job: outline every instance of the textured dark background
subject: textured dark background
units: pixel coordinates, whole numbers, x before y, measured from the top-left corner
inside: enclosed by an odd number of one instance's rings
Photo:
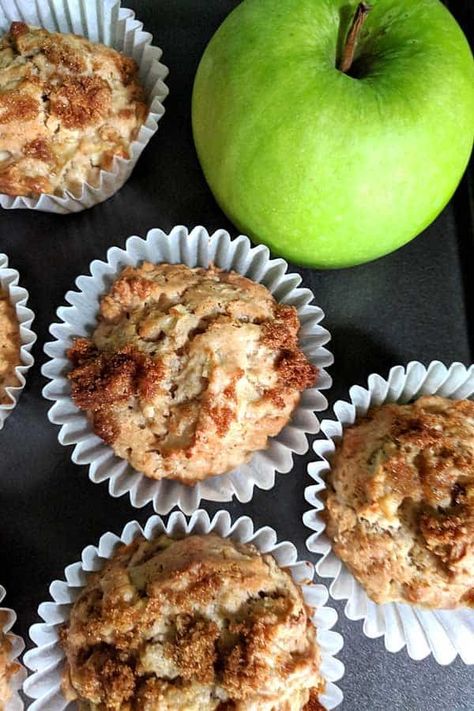
[[[119,533],[126,521],[136,518],[143,523],[153,510],[133,510],[127,498],[113,500],[104,485],[92,485],[85,469],[70,462],[70,449],[58,445],[56,428],[47,421],[48,404],[40,395],[44,382],[39,369],[45,358],[41,351],[57,309],[77,275],[87,272],[92,259],[104,257],[108,246],[123,245],[130,233],[144,235],[153,225],[168,230],[175,224],[203,224],[211,231],[222,226],[236,233],[214,202],[197,164],[190,128],[190,96],[195,71],[205,44],[238,0],[130,0],[126,5],[132,7],[164,51],[164,62],[170,69],[165,117],[127,185],[111,200],[79,215],[62,217],[30,211],[3,211],[0,215],[0,251],[6,252],[30,294],[30,305],[37,315],[34,326],[39,338],[34,350],[36,361],[19,404],[0,434],[0,581],[8,590],[6,603],[19,613],[16,630],[26,638],[29,625],[37,621],[36,606],[48,597],[49,582],[62,575],[65,566],[77,560],[82,549],[108,529]],[[301,270],[305,285],[311,288],[326,314],[325,325],[333,336],[329,346],[335,356],[330,403],[345,395],[350,384],[363,383],[373,370],[386,374],[390,366],[416,359],[426,363],[432,360],[472,362],[474,305],[473,301],[474,249],[468,182],[466,178],[451,204],[426,232],[400,251],[371,264],[347,270],[328,272]],[[343,708],[349,711],[474,711],[474,670],[459,661],[444,669],[430,659],[413,663],[404,651],[396,655],[385,652],[383,642],[363,637],[360,624],[348,621],[338,603],[332,603],[341,614],[336,628],[344,635],[345,645],[340,657],[346,665],[346,674],[340,683],[345,695]],[[291,539],[304,557],[307,532],[300,519],[305,508],[303,490],[310,481],[305,469],[311,455],[296,458],[293,473],[279,476],[271,492],[257,491],[250,505],[226,505],[233,515],[251,514],[257,526],[268,524],[276,528],[281,538]],[[466,30],[472,21],[472,0],[459,0],[450,6]],[[211,513],[221,507],[210,504],[205,506]]]

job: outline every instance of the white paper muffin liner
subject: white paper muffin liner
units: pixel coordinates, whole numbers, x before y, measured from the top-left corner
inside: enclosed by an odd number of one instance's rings
[[[43,194],[38,197],[15,197],[0,193],[0,205],[7,209],[24,208],[64,214],[82,211],[106,200],[118,191],[128,179],[140,155],[158,128],[158,122],[164,113],[163,102],[169,92],[164,82],[169,70],[160,62],[162,50],[152,44],[152,35],[143,31],[143,24],[135,19],[134,11],[121,7],[121,0],[20,0],[0,0],[0,34],[7,32],[12,21],[22,21],[28,24],[42,27],[50,31],[79,34],[94,42],[105,44],[135,59],[139,67],[139,78],[146,91],[149,110],[147,117],[136,138],[130,145],[130,158],[126,159],[115,156],[111,171],[101,170],[97,187],[85,183],[79,196],[67,191],[61,196]]]
[[[362,587],[332,550],[331,542],[324,533],[325,525],[319,514],[325,508],[319,494],[325,489],[324,479],[330,469],[332,456],[346,426],[353,424],[357,418],[365,415],[369,408],[388,402],[406,403],[422,395],[436,395],[457,399],[474,399],[474,364],[468,368],[458,362],[448,367],[435,360],[427,367],[418,362],[410,362],[407,367],[397,366],[391,369],[387,380],[376,374],[369,375],[367,388],[355,386],[350,389],[350,402],[339,401],[333,406],[337,420],[323,420],[321,430],[327,438],[316,440],[313,447],[320,460],[309,464],[308,471],[316,484],[306,488],[305,496],[312,508],[303,515],[304,524],[315,532],[307,540],[308,550],[323,556],[316,565],[317,575],[334,579],[330,586],[330,594],[336,600],[346,600],[345,613],[350,620],[363,620],[363,631],[370,638],[384,636],[385,648],[391,652],[397,652],[406,646],[409,657],[419,661],[431,653],[439,664],[448,665],[458,656],[467,664],[474,664],[474,609],[444,610],[428,610],[401,603],[377,604],[370,600]]]
[[[296,549],[290,541],[278,542],[276,533],[270,526],[256,530],[250,517],[241,517],[233,523],[228,512],[220,510],[211,520],[205,510],[198,510],[188,519],[180,512],[171,513],[166,523],[159,515],[150,517],[143,529],[136,521],[129,522],[124,528],[120,537],[110,532],[104,534],[100,539],[98,546],[87,546],[82,553],[80,561],[65,568],[65,580],[55,580],[49,588],[53,601],[42,603],[37,612],[44,622],[30,627],[30,635],[35,647],[25,654],[24,662],[33,673],[24,683],[24,692],[36,701],[30,705],[30,711],[59,711],[66,708],[72,711],[77,707],[75,703],[67,704],[60,689],[64,655],[58,641],[58,627],[68,618],[71,607],[85,585],[88,572],[100,570],[120,543],[130,543],[137,535],[142,534],[148,539],[163,533],[178,537],[188,534],[207,534],[213,532],[223,537],[255,545],[261,553],[271,554],[282,568],[288,569],[294,580],[301,587],[306,604],[315,611],[312,618],[317,630],[317,637],[321,652],[321,672],[326,682],[326,689],[320,700],[328,711],[335,708],[342,702],[343,694],[334,682],[344,675],[344,665],[335,657],[343,646],[343,637],[332,629],[337,620],[337,611],[325,606],[329,595],[323,585],[313,583],[314,566],[306,561],[298,561]]]
[[[5,616],[5,622],[2,629],[3,634],[5,634],[11,645],[10,660],[18,663],[19,667],[17,673],[11,677],[10,684],[11,696],[5,706],[5,711],[21,711],[24,707],[23,703],[18,692],[19,692],[26,677],[26,670],[20,664],[18,660],[25,647],[23,640],[18,636],[14,634],[10,631],[17,620],[15,612],[8,608],[0,607],[0,613]],[[0,585],[0,605],[5,597],[6,592],[4,587]]]
[[[5,404],[0,404],[0,431],[3,427],[6,419],[15,406],[26,383],[25,377],[28,370],[32,367],[34,360],[30,351],[36,340],[36,336],[30,328],[34,317],[33,311],[26,307],[28,299],[28,292],[18,285],[19,279],[19,273],[15,270],[8,267],[8,257],[0,252],[0,289],[8,293],[11,303],[15,309],[20,329],[20,365],[15,368],[15,372],[19,384],[5,389],[10,401]]]
[[[324,369],[333,362],[332,355],[323,347],[330,339],[329,333],[319,325],[324,315],[321,309],[311,304],[314,295],[306,288],[297,288],[302,279],[296,274],[286,274],[288,264],[281,259],[271,259],[265,246],[252,247],[247,237],[240,236],[232,241],[227,231],[220,230],[211,235],[202,227],[196,227],[189,233],[185,227],[178,226],[168,235],[158,229],[150,230],[145,239],[135,236],[129,238],[124,249],[113,247],[107,252],[107,261],[93,261],[90,268],[92,276],[81,276],[75,281],[79,291],[69,291],[64,298],[72,306],[60,307],[56,313],[63,323],[53,324],[49,330],[56,340],[45,345],[45,352],[52,359],[43,366],[42,373],[52,381],[43,390],[44,396],[55,403],[49,411],[49,421],[61,426],[59,441],[65,445],[74,445],[72,460],[78,464],[89,465],[89,477],[95,484],[108,479],[110,495],[117,497],[129,493],[132,506],[139,508],[152,501],[156,513],[166,514],[177,504],[186,514],[196,510],[201,499],[223,502],[232,500],[234,495],[240,502],[248,502],[252,497],[254,486],[267,490],[273,486],[276,472],[288,472],[292,469],[293,453],[302,454],[308,450],[307,433],[317,433],[319,424],[316,413],[327,408],[327,401],[320,391],[330,386],[331,380]],[[271,439],[267,449],[255,453],[251,461],[227,474],[211,477],[191,487],[169,480],[155,481],[135,471],[128,462],[115,456],[112,449],[94,434],[85,413],[76,408],[71,398],[67,374],[71,367],[65,355],[75,336],[91,336],[97,316],[100,296],[106,292],[123,266],[140,264],[144,259],[153,262],[183,263],[191,267],[199,266],[206,267],[213,263],[222,268],[235,271],[265,285],[279,302],[295,305],[301,322],[300,344],[306,355],[320,370],[316,387],[305,391],[289,423],[277,437]]]

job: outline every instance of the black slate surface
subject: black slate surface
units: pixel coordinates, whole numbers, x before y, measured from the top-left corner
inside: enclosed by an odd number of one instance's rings
[[[78,275],[87,272],[91,259],[104,257],[108,246],[122,245],[130,234],[144,235],[153,225],[168,230],[175,224],[203,224],[211,231],[222,226],[237,234],[216,205],[202,177],[194,151],[190,127],[189,104],[194,73],[205,44],[229,11],[237,4],[237,0],[132,0],[128,2],[164,51],[164,63],[171,68],[165,118],[127,185],[111,200],[79,215],[55,216],[29,211],[0,212],[0,251],[6,252],[30,294],[30,305],[37,315],[34,326],[39,338],[34,350],[36,361],[20,401],[0,435],[0,582],[8,589],[7,602],[20,616],[15,630],[26,637],[29,625],[37,621],[36,606],[48,597],[49,582],[61,576],[65,566],[77,560],[83,547],[96,541],[105,530],[120,531],[127,520],[145,521],[153,509],[133,510],[127,498],[111,499],[105,485],[94,485],[88,480],[86,468],[71,463],[70,450],[57,442],[58,429],[47,421],[48,404],[40,393],[45,382],[39,370],[45,359],[42,349],[57,308]],[[363,384],[371,371],[386,374],[390,366],[416,359],[426,363],[432,360],[473,362],[473,307],[474,245],[466,179],[451,204],[428,230],[405,248],[370,265],[330,272],[300,270],[305,285],[312,289],[326,314],[325,325],[333,335],[329,347],[335,355],[330,403],[345,395],[353,383]],[[404,651],[395,655],[385,652],[382,640],[369,640],[361,633],[361,624],[346,620],[341,604],[331,602],[341,614],[336,628],[344,635],[345,645],[340,656],[347,668],[340,685],[345,694],[344,711],[474,711],[474,669],[458,661],[444,669],[431,658],[413,663]],[[257,526],[268,524],[276,528],[281,538],[291,539],[304,557],[307,531],[300,520],[305,507],[303,488],[311,482],[305,472],[312,455],[296,458],[293,473],[279,476],[271,492],[257,491],[250,504],[204,505],[209,512],[226,507],[233,515],[250,514]],[[469,3],[456,2],[451,8],[466,24],[470,18]]]

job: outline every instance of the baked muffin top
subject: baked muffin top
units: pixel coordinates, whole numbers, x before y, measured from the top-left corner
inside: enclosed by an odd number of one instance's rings
[[[319,652],[314,628],[300,590],[287,572],[279,568],[272,556],[260,554],[256,548],[213,535],[191,535],[178,541],[161,534],[150,542],[139,536],[131,545],[120,545],[102,571],[93,574],[71,610],[70,620],[60,633],[67,661],[63,687],[68,700],[79,699],[81,709],[100,711],[154,711],[158,708],[163,711],[315,711],[318,707],[317,697],[324,687],[319,671]]]
[[[79,195],[85,181],[97,186],[101,168],[110,171],[114,156],[129,158],[129,148],[147,114],[144,93],[138,81],[136,61],[104,45],[95,44],[77,35],[54,33],[19,22],[13,22],[9,32],[0,41],[0,192],[12,195],[62,194],[66,190]]]
[[[20,338],[18,321],[15,310],[9,299],[9,295],[0,289],[0,405],[7,404],[11,401],[9,400],[5,388],[18,385],[18,380],[15,373],[15,369],[20,363]]]
[[[474,401],[425,396],[408,405],[388,404],[372,409],[367,416],[346,429],[334,457],[328,479],[325,516],[328,536],[332,539],[335,552],[346,563],[372,599],[379,603],[399,601],[435,608],[474,606]]]
[[[294,307],[278,305],[266,288],[238,274],[217,269],[189,268],[183,265],[145,263],[139,267],[125,268],[101,302],[99,322],[91,339],[77,339],[68,354],[74,367],[69,375],[74,403],[89,413],[95,432],[137,470],[155,479],[166,477],[192,484],[211,475],[223,473],[248,460],[253,452],[266,447],[268,438],[277,434],[288,421],[300,398],[300,391],[314,383],[317,371],[298,347],[299,321]]]

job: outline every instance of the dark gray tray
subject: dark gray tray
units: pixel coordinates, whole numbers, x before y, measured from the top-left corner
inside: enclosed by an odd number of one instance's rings
[[[36,606],[48,597],[49,582],[62,575],[65,566],[77,560],[83,547],[96,541],[105,530],[120,531],[126,521],[136,518],[143,523],[152,512],[151,506],[137,512],[125,497],[114,501],[108,494],[106,485],[94,485],[88,480],[86,468],[71,463],[70,450],[57,442],[58,429],[47,421],[48,404],[40,393],[45,382],[39,371],[45,359],[42,349],[57,308],[78,275],[87,272],[92,258],[104,258],[108,246],[123,245],[129,234],[143,234],[154,225],[167,230],[176,224],[203,224],[211,231],[222,226],[237,234],[216,205],[201,174],[192,142],[189,109],[193,77],[201,54],[209,38],[238,0],[131,0],[123,4],[132,7],[164,51],[164,63],[171,69],[165,118],[127,185],[110,201],[75,216],[55,216],[29,211],[0,212],[0,250],[9,254],[11,265],[18,269],[36,315],[34,326],[39,338],[34,350],[36,361],[20,401],[0,435],[0,581],[7,589],[6,604],[15,608],[20,618],[15,630],[26,638],[29,625],[37,621]],[[466,178],[449,206],[426,232],[400,251],[368,265],[342,271],[327,272],[299,270],[326,314],[325,325],[331,332],[335,364],[330,371],[334,379],[330,402],[345,395],[350,385],[364,382],[371,371],[386,374],[390,366],[416,359],[427,363],[433,359],[472,363],[474,347],[474,247],[469,186]],[[381,640],[369,640],[361,633],[361,624],[347,621],[340,604],[332,602],[341,615],[337,626],[346,643],[340,657],[346,665],[346,673],[340,684],[346,697],[342,708],[348,711],[474,711],[474,670],[459,661],[443,669],[431,658],[416,663],[403,651],[395,655],[387,653]],[[305,468],[312,455],[296,458],[293,473],[279,476],[271,492],[257,491],[249,505],[226,505],[233,515],[250,514],[258,527],[269,523],[284,538],[291,539],[304,557],[307,531],[300,520],[305,507],[304,488],[310,481]],[[469,2],[458,1],[451,6],[467,29],[470,16]],[[212,512],[222,507],[210,504],[205,507]]]

